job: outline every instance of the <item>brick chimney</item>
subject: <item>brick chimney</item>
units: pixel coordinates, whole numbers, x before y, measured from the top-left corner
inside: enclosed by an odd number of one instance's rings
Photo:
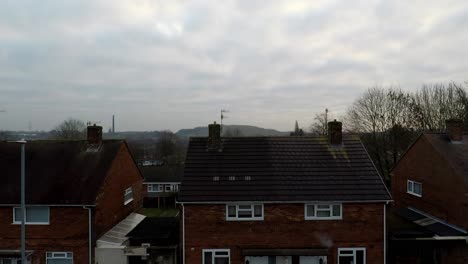
[[[452,142],[462,142],[463,140],[464,125],[462,120],[460,119],[450,119],[446,120],[446,131],[447,135]]]
[[[339,122],[335,119],[334,121],[328,122],[328,138],[329,144],[334,145],[341,145],[342,143],[342,122]]]
[[[209,124],[208,127],[209,132],[208,139],[208,146],[207,146],[209,151],[218,151],[220,152],[222,147],[221,144],[221,126],[215,122],[213,124]]]
[[[96,126],[96,124],[92,125],[89,125],[87,128],[87,139],[89,144],[94,145],[100,145],[102,142],[102,126]]]

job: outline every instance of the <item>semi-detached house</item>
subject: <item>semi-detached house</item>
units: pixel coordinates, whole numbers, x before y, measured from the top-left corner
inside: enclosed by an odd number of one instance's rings
[[[320,264],[331,263],[346,264],[385,263],[385,224],[386,206],[391,197],[363,145],[356,135],[342,135],[342,123],[336,121],[330,122],[327,136],[284,137],[237,137],[221,138],[219,124],[209,125],[209,136],[202,138],[190,138],[182,183],[178,201],[182,205],[181,236],[182,260],[184,264]]]
[[[26,250],[29,263],[37,264],[70,263],[77,264],[94,263],[96,247],[104,245],[112,239],[115,249],[125,238],[123,233],[121,238],[111,237],[107,232],[142,206],[142,185],[143,179],[129,151],[127,144],[122,140],[102,140],[102,126],[88,126],[88,140],[47,140],[31,141],[26,144]],[[0,206],[0,263],[20,263],[20,225],[21,221],[20,196],[21,151],[18,145],[8,142],[0,142]],[[132,217],[140,222],[142,217]]]

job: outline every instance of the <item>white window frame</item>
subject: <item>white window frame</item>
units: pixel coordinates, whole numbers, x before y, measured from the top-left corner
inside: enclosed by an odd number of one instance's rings
[[[260,203],[242,203],[238,204],[226,204],[226,220],[229,221],[263,221],[264,219],[264,204]],[[250,211],[252,216],[252,217],[245,218],[247,217],[239,217],[239,211]],[[234,217],[229,216],[229,207],[231,206],[235,206],[236,210],[236,216]],[[254,215],[255,211],[255,206],[261,206],[261,216],[259,217]],[[250,209],[239,209],[239,206],[247,206],[250,205]]]
[[[355,247],[351,248],[338,248],[338,250],[337,263],[339,264],[340,256],[344,257],[351,256],[354,258],[352,263],[356,263],[356,251],[363,251],[363,259],[364,263],[362,264],[366,264],[366,248],[364,247]],[[351,254],[341,254],[341,251],[353,251],[353,253]]]
[[[172,184],[165,184],[164,187],[164,191],[167,192],[172,192],[173,191]]]
[[[46,206],[38,206],[36,207],[47,208],[48,216],[48,221],[46,222],[29,222],[27,221],[27,217],[26,215],[25,224],[30,225],[49,225],[50,223],[50,207]],[[16,219],[15,209],[20,209],[21,212],[21,207],[13,207],[13,224],[21,224],[21,221]],[[26,206],[26,210],[25,214],[27,215],[27,211],[28,207],[31,208],[34,206]]]
[[[147,186],[148,184],[147,188],[147,192],[151,193],[155,193],[162,192],[162,188],[161,184],[155,183],[148,183]],[[156,187],[156,188],[153,187],[157,186]]]
[[[133,189],[131,185],[129,188],[125,189],[124,194],[124,205],[126,205],[133,201]],[[127,195],[128,195],[131,194],[131,198],[127,199]]]
[[[308,203],[304,204],[304,219],[307,220],[342,220],[343,218],[343,207],[342,203]],[[338,216],[333,216],[333,206],[337,206],[335,205],[340,205],[340,215]],[[327,217],[321,217],[316,213],[319,211],[329,211],[331,216]],[[308,213],[307,207],[310,206],[314,206],[314,216],[308,216],[307,211]],[[318,206],[328,206],[328,209],[319,209]]]
[[[212,264],[215,264],[216,252],[227,252],[228,262],[230,264],[230,249],[203,249],[202,252],[202,264],[206,263],[205,262],[205,253],[207,252],[211,252],[212,254]],[[223,257],[226,257],[226,255],[223,255]]]
[[[407,193],[418,197],[422,197],[422,183],[407,179]],[[420,186],[421,193],[418,193],[414,192],[414,186],[415,184],[419,184]]]
[[[74,263],[73,252],[46,252],[46,264],[47,264],[49,260],[59,259],[70,260],[72,264]],[[48,256],[51,255],[50,257]]]

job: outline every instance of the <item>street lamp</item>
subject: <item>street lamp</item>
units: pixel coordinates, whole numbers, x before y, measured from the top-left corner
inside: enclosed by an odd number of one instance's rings
[[[17,141],[9,141],[10,143],[14,143],[21,144],[21,216],[22,214],[21,221],[21,260],[22,264],[26,264],[25,243],[25,222],[26,216],[25,195],[25,146],[27,142],[24,140],[21,140]]]

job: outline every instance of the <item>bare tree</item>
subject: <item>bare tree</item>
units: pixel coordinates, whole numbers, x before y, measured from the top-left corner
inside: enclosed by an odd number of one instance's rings
[[[452,82],[447,85],[441,84],[425,85],[412,96],[412,111],[417,122],[416,125],[418,129],[432,131],[442,131],[445,127],[445,120],[452,118],[461,118],[468,122],[468,99],[466,90],[462,85]]]
[[[316,114],[314,118],[314,122],[311,124],[309,129],[312,135],[326,135],[327,133],[327,126],[328,128],[327,119],[327,115],[328,111],[326,111],[326,112],[318,114]]]
[[[405,150],[407,145],[413,140],[416,134],[413,129],[414,123],[412,116],[412,102],[410,94],[402,92],[400,88],[389,87],[385,89],[380,87],[372,87],[354,102],[348,112],[347,119],[348,125],[352,131],[356,132],[361,134],[361,138],[379,171],[389,183],[389,173],[390,170]]]
[[[54,139],[63,139],[67,140],[84,139],[86,138],[86,126],[84,122],[80,120],[72,118],[69,118],[61,123],[55,127],[55,129],[51,131],[51,137]]]

